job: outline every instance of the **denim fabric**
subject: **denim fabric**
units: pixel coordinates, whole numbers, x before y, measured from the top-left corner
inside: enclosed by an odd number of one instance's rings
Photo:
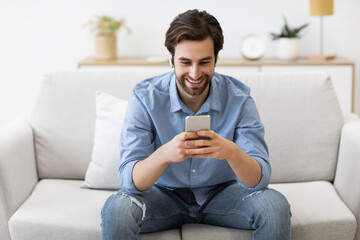
[[[290,239],[290,220],[291,216],[290,207],[285,197],[280,193],[272,189],[268,189],[252,192],[236,183],[231,182],[219,186],[210,196],[203,205],[199,205],[194,201],[193,194],[190,190],[173,190],[154,186],[147,190],[141,193],[127,193],[120,190],[108,198],[102,210],[102,240],[109,240],[122,239],[130,240],[137,239],[139,233],[153,232],[167,230],[173,228],[177,228],[186,223],[200,223],[220,226],[232,228],[253,230],[253,239],[274,239],[281,240]]]

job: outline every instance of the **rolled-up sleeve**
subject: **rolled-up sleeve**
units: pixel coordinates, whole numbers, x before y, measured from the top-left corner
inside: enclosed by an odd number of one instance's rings
[[[259,164],[261,168],[261,179],[259,183],[254,187],[250,188],[245,185],[238,179],[239,184],[251,190],[259,190],[267,187],[270,181],[271,169],[269,159],[269,155],[268,148],[264,139],[265,131],[255,104],[252,98],[249,96],[243,103],[242,109],[236,129],[235,134],[235,143],[246,153],[250,156],[254,158]]]
[[[134,193],[139,192],[135,187],[132,179],[133,167],[137,162],[146,158],[154,152],[154,144],[151,120],[143,104],[134,91],[133,94],[128,104],[122,130],[120,137],[120,155],[121,163],[118,172],[119,179],[121,187],[125,191]]]

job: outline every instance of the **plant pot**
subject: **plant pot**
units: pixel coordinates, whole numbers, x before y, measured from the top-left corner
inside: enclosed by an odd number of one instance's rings
[[[300,39],[296,38],[280,38],[278,41],[277,52],[277,56],[279,59],[286,60],[294,60],[299,58],[300,54]]]
[[[99,60],[113,60],[117,58],[117,40],[116,35],[112,34],[106,34],[104,35],[95,35],[95,58]]]

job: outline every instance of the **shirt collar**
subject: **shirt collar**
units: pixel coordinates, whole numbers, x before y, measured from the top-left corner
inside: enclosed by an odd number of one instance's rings
[[[210,108],[217,111],[221,111],[221,105],[220,92],[219,81],[217,77],[215,76],[217,75],[215,72],[214,74],[211,81],[210,92],[208,99],[210,99]]]
[[[203,112],[207,112],[211,109],[218,111],[222,110],[221,109],[220,92],[217,79],[214,72],[214,75],[211,80],[209,96],[201,108],[200,107],[199,113]],[[170,107],[171,105],[170,112],[175,112],[183,109],[186,113],[185,108],[188,109],[187,108],[181,100],[178,94],[177,90],[176,81],[176,76],[174,72],[170,81],[170,86],[169,90],[170,96]]]
[[[174,72],[170,81],[170,86],[169,90],[170,96],[170,110],[171,112],[175,112],[181,109],[182,109],[182,102],[179,97],[178,94],[176,84],[176,76]]]

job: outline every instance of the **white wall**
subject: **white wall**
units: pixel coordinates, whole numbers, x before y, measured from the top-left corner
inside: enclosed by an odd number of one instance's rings
[[[155,0],[130,1],[118,0],[78,0],[74,1],[66,0],[57,1],[35,0],[24,0],[10,1],[0,0],[0,127],[21,115],[26,115],[31,109],[43,75],[50,71],[76,69],[77,62],[93,54],[93,39],[87,29],[82,28],[83,24],[97,15],[106,14],[125,17],[132,31],[131,35],[120,32],[118,42],[118,56],[167,56],[166,49],[163,45],[165,32],[171,20],[179,13],[189,9],[197,8],[201,10],[206,10],[217,17],[223,28],[225,37],[225,44],[220,56],[227,57],[240,57],[239,48],[240,38],[249,33],[255,33],[268,38],[267,51],[264,57],[275,57],[276,42],[270,41],[269,32],[278,31],[282,24],[282,14],[286,15],[291,26],[298,26],[304,23],[310,23],[310,27],[305,31],[302,40],[302,56],[318,54],[319,36],[319,18],[309,16],[309,0],[227,0],[223,1],[207,0],[187,0],[177,1]],[[360,63],[360,51],[358,47],[360,40],[360,30],[358,26],[360,22],[360,0],[335,0],[335,15],[325,17],[325,53],[333,53],[348,58],[356,62],[357,67]],[[360,70],[356,68],[356,112],[360,115]]]

